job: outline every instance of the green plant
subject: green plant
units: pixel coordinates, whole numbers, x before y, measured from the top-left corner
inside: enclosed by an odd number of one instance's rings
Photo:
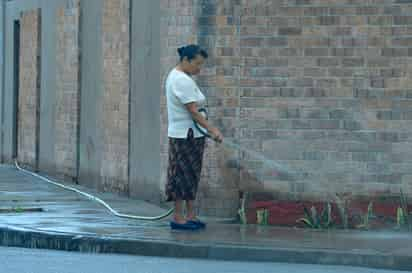
[[[316,225],[316,220],[307,209],[304,205],[304,214],[305,216],[297,220],[298,223],[300,223],[300,222],[306,225],[307,227],[312,228],[318,228],[317,223]]]
[[[397,210],[397,228],[399,228],[399,229],[404,226],[406,222],[405,220],[405,216],[402,208],[400,207],[398,207]]]
[[[268,210],[266,209],[259,209],[261,210],[257,210],[256,214],[257,218],[257,224],[262,225],[268,225],[268,215],[269,217]]]
[[[324,223],[325,227],[329,228],[330,227],[333,225],[332,212],[332,207],[330,203],[328,202],[326,206],[326,208],[322,214],[321,219],[322,219],[322,223]]]
[[[242,224],[247,224],[247,218],[245,210],[245,202],[246,204],[247,193],[243,193],[243,195],[241,199],[241,205],[238,211],[238,213],[241,225]]]
[[[371,201],[368,205],[367,211],[363,217],[362,215],[362,223],[356,226],[356,228],[370,229],[370,219],[372,219],[374,217],[373,212],[373,202]]]
[[[331,204],[327,203],[324,207],[321,213],[319,214],[314,206],[311,207],[310,212],[304,205],[304,217],[297,220],[298,224],[300,222],[305,224],[308,227],[316,229],[320,229],[329,228],[333,225],[331,209]]]
[[[412,226],[409,220],[409,215],[407,199],[402,190],[401,188],[400,193],[400,207],[398,207],[397,212],[397,224],[399,228],[406,226],[410,232],[412,230]]]
[[[13,211],[16,213],[20,213],[24,212],[23,208],[19,207],[15,207],[14,209],[13,207]]]
[[[349,218],[349,212],[348,214],[349,209],[349,205],[352,199],[352,195],[349,193],[336,193],[335,196],[336,205],[337,205],[342,224],[344,229],[346,229],[348,228]]]

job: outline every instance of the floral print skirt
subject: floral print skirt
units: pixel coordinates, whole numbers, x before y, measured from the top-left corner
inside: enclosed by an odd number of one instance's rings
[[[201,173],[204,149],[205,147],[205,137],[197,138],[193,138],[193,130],[189,129],[187,139],[169,138],[169,156],[167,176],[166,190],[165,190],[167,202],[179,200],[195,200]]]

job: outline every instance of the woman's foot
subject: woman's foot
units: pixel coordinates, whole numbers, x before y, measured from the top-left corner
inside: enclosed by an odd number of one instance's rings
[[[200,228],[200,226],[196,225],[194,222],[188,221],[184,218],[180,216],[175,216],[173,220],[170,223],[170,225],[172,229],[189,230],[195,230]]]
[[[180,224],[173,221],[171,221],[170,224],[171,229],[182,230],[197,230],[201,228],[197,225],[193,223],[189,222],[185,222],[184,224]]]
[[[187,223],[187,221],[184,217],[180,216],[174,216],[173,222],[179,224],[183,224]]]
[[[193,215],[194,216],[190,216],[187,218],[187,222],[198,226],[200,228],[206,228],[206,223],[205,223],[200,220],[195,216]]]

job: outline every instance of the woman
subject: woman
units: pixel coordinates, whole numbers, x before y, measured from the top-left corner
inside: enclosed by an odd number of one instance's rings
[[[178,53],[180,57],[180,61],[176,67],[169,72],[165,85],[166,91],[168,115],[169,160],[166,190],[167,202],[173,201],[175,205],[174,220],[170,223],[172,229],[187,229],[192,230],[206,227],[206,224],[197,219],[193,206],[197,191],[200,178],[205,141],[204,135],[195,128],[194,121],[207,130],[213,139],[219,143],[223,141],[223,137],[220,131],[209,123],[198,111],[198,107],[202,105],[205,101],[205,97],[192,78],[192,75],[197,75],[208,56],[207,52],[196,45],[188,45],[178,49]],[[184,202],[186,203],[186,216],[182,212]]]

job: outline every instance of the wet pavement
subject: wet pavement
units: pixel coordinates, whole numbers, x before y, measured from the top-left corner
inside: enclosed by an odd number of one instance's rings
[[[261,260],[281,262],[283,253],[285,262],[290,261],[291,256],[295,255],[293,261],[329,264],[344,264],[399,269],[412,269],[412,233],[390,231],[386,232],[343,230],[317,231],[313,230],[250,225],[230,224],[223,219],[203,218],[208,221],[208,229],[192,232],[170,230],[168,218],[156,222],[132,220],[116,217],[99,204],[89,200],[78,194],[47,183],[30,175],[20,172],[12,166],[0,165],[0,209],[44,208],[43,212],[18,212],[0,213],[0,229],[16,228],[20,230],[54,234],[64,234],[105,239],[107,243],[110,239],[120,240],[124,243],[142,241],[182,245],[194,247],[198,246],[207,247],[208,254],[203,256],[219,259],[260,260],[259,253],[265,253]],[[164,214],[167,210],[140,200],[130,199],[107,193],[101,193],[73,184],[67,184],[99,197],[121,213],[148,216]],[[0,242],[4,245],[8,244],[6,239],[7,233],[3,232],[3,241],[0,237]],[[224,246],[226,251],[213,249]],[[155,253],[153,247],[150,253]],[[271,259],[276,253],[276,258]],[[357,258],[362,256],[366,259]]]
[[[288,273],[292,272],[305,273],[398,273],[400,271],[374,269],[355,267],[307,265],[295,264],[287,264],[260,262],[228,261],[221,261],[197,259],[183,259],[156,257],[102,254],[77,253],[61,251],[45,250],[29,250],[18,248],[8,248],[0,247],[0,273],[12,273],[16,272],[23,273],[72,273],[87,272],[110,273],[116,272],[119,273],[142,272],[149,273],[208,273],[212,272],[219,273]]]

